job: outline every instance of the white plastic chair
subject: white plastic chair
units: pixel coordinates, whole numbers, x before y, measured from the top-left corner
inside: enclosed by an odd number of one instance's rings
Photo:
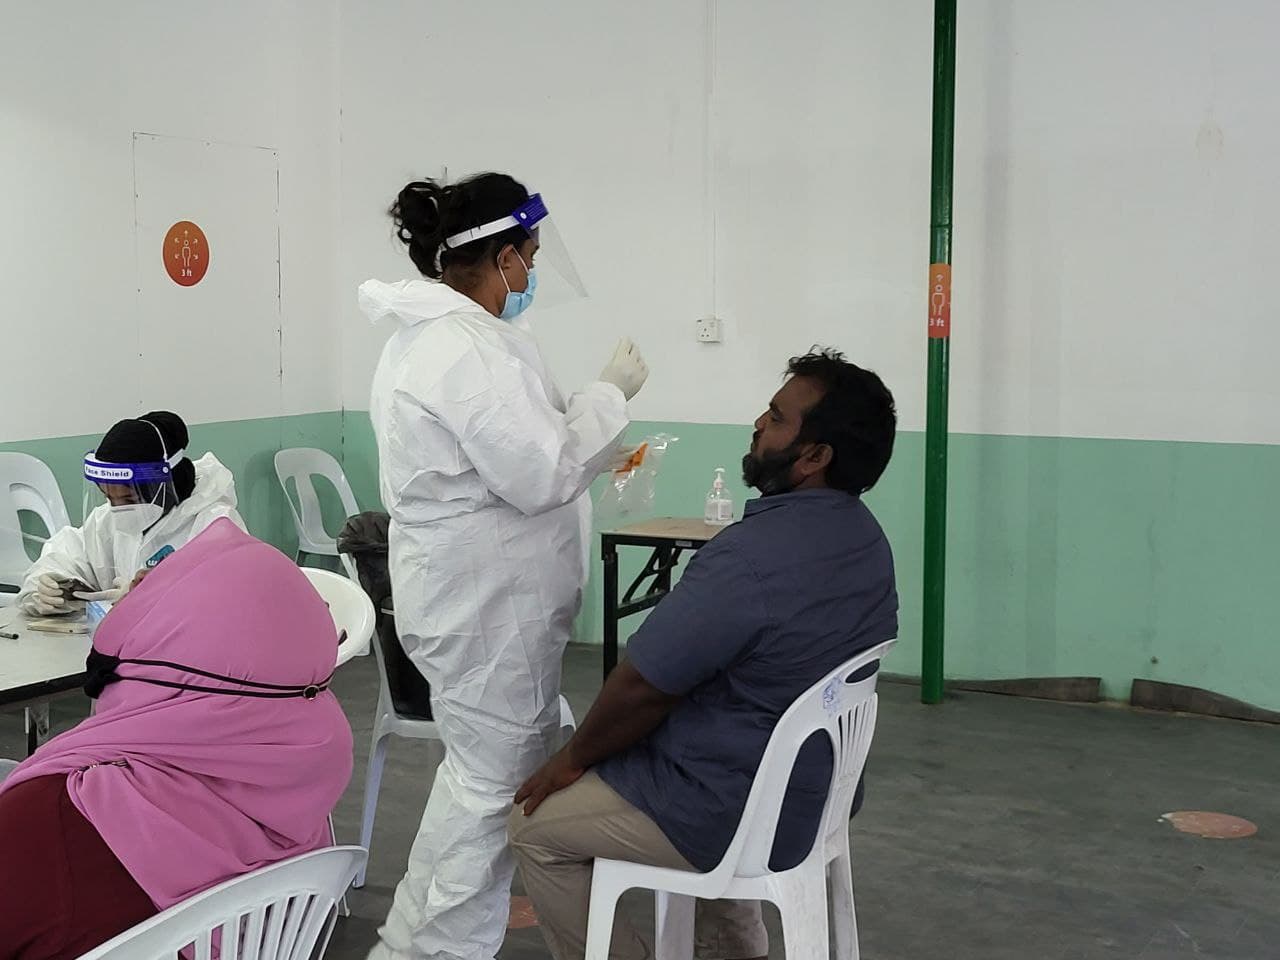
[[[145,960],[176,957],[184,948],[195,947],[185,955],[204,960],[216,955],[244,960],[300,960],[324,956],[333,908],[367,858],[367,852],[357,847],[331,847],[286,860],[225,882],[173,906],[81,956],[79,960]],[[323,934],[326,941],[317,953],[312,952]]]
[[[356,656],[367,654],[375,626],[375,612],[372,602],[361,587],[344,576],[325,570],[313,568],[302,568],[303,573],[316,589],[327,605],[338,635],[346,637],[338,648],[336,666],[340,666]],[[349,911],[344,897],[339,907],[343,916],[349,916]],[[331,840],[337,842],[331,815],[329,821]]]
[[[359,844],[369,850],[371,843],[377,803],[386,755],[388,737],[393,736],[432,741],[439,745],[433,748],[430,760],[433,779],[435,769],[443,759],[444,750],[436,723],[432,720],[405,716],[396,712],[390,689],[384,655],[379,643],[374,643],[373,647],[379,675],[379,695],[374,718],[371,742],[366,773]],[[353,886],[359,889],[365,885],[367,863],[356,875]]]
[[[359,584],[339,574],[316,568],[303,568],[302,571],[326,603],[340,636],[345,630],[346,637],[338,649],[337,665],[340,666],[356,656],[363,655],[368,652],[375,625],[375,611],[371,601]]]
[[[337,491],[347,518],[359,512],[359,506],[341,467],[334,457],[325,451],[314,448],[290,448],[278,451],[274,459],[277,475],[294,520],[298,541],[297,559],[300,563],[304,554],[338,557],[336,538],[326,533],[318,495],[312,480],[314,476],[323,476],[331,482]],[[289,492],[288,479],[293,479],[296,489],[297,503]]]
[[[15,452],[0,452],[0,583],[20,585],[31,563],[24,541],[43,542],[45,538],[23,532],[20,526],[19,511],[31,511],[40,517],[50,536],[70,524],[62,493],[50,468],[42,461],[26,454]],[[12,594],[0,593],[0,607],[13,599]]]
[[[861,669],[883,658],[895,641],[888,641],[856,656],[802,694],[777,723],[757,771],[739,827],[721,863],[709,873],[696,873],[603,859],[594,862],[585,960],[607,960],[617,901],[623,892],[636,887],[656,891],[656,960],[692,960],[696,899],[764,900],[776,904],[781,914],[787,960],[828,960],[830,937],[827,912],[828,876],[831,890],[836,958],[852,960],[859,958],[849,842],[849,813],[874,733],[877,710],[876,673],[858,682],[847,679]],[[817,731],[826,731],[832,743],[834,763],[832,782],[813,847],[803,862],[788,871],[774,872],[768,867],[785,793],[798,752],[806,740]]]
[[[366,775],[361,825],[360,845],[366,850],[370,848],[378,798],[386,754],[388,737],[393,736],[433,741],[441,746],[433,749],[432,764],[434,769],[443,758],[444,750],[437,726],[433,720],[401,715],[396,710],[390,687],[384,655],[380,643],[374,642],[373,647],[379,674],[379,696],[376,708]],[[575,720],[569,702],[562,695],[560,703],[562,741],[571,735],[575,728]],[[359,584],[359,577],[354,563],[349,555],[343,553],[340,558],[353,584]],[[358,888],[365,886],[367,864],[361,867],[352,886]]]
[[[62,493],[50,468],[40,459],[18,452],[0,452],[0,583],[19,587],[32,563],[25,546],[26,541],[43,543],[46,538],[22,532],[19,511],[30,511],[39,516],[50,536],[69,525],[69,518]],[[48,733],[49,714],[48,701],[24,709],[24,720],[33,744]],[[10,606],[17,594],[0,590],[0,607]]]

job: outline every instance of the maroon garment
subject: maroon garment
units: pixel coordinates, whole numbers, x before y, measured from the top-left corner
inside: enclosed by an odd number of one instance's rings
[[[157,913],[154,905],[71,801],[63,774],[35,778],[0,794],[0,941],[0,956],[8,960],[57,960],[75,958]]]

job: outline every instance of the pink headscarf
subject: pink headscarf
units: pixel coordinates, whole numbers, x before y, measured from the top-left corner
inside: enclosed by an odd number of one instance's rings
[[[353,759],[350,727],[334,695],[326,690],[313,699],[296,697],[273,699],[179,690],[123,679],[104,688],[96,714],[44,746],[5,779],[2,790],[36,777],[66,773],[70,798],[158,908],[163,909],[221,881],[330,843],[326,819],[351,777]],[[124,659],[163,660],[226,677],[294,687],[325,683],[335,668],[337,640],[329,610],[304,575],[282,553],[244,533],[227,519],[221,519],[162,563],[103,619],[93,640],[96,651]],[[165,667],[119,664],[116,674],[229,690],[256,689]]]

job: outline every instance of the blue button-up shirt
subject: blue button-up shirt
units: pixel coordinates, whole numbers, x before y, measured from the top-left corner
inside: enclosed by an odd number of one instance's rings
[[[598,774],[621,796],[652,818],[689,862],[699,870],[713,870],[726,851],[741,818],[753,779],[776,722],[799,695],[852,656],[896,635],[898,603],[891,550],[878,522],[858,497],[823,488],[783,494],[748,502],[743,521],[725,530],[699,551],[672,592],[656,607],[628,644],[627,658],[656,689],[684,697],[649,738],[600,764]],[[806,855],[816,833],[831,774],[830,742],[823,735],[804,744],[789,785],[773,853],[775,868],[791,867]]]

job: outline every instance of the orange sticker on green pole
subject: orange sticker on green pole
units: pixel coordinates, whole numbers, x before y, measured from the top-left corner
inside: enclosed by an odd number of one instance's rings
[[[183,286],[193,286],[203,279],[209,267],[209,248],[207,238],[199,226],[189,221],[179,221],[169,228],[164,238],[163,251],[164,266],[170,278],[176,283]]]
[[[929,304],[928,337],[933,338],[948,338],[950,334],[951,304],[951,265],[947,263],[933,263],[929,269]]]

